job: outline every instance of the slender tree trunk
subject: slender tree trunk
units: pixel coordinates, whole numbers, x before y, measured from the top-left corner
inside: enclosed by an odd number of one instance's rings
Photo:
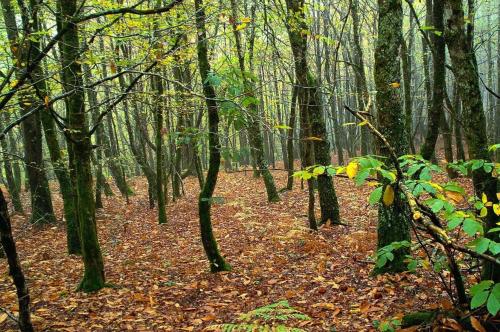
[[[442,124],[443,111],[444,91],[446,87],[445,74],[445,43],[442,33],[444,29],[443,22],[443,12],[444,8],[443,1],[433,1],[433,25],[435,30],[431,35],[433,51],[433,86],[432,105],[429,109],[427,122],[428,121],[426,137],[420,153],[424,159],[431,160],[435,152],[435,147],[439,132],[440,124]]]
[[[7,258],[9,267],[9,274],[12,278],[16,288],[19,308],[18,325],[21,332],[30,332],[34,331],[31,321],[30,310],[30,297],[24,274],[18,256],[14,239],[12,233],[7,203],[0,188],[0,235],[1,250],[3,249]]]
[[[8,191],[14,207],[15,212],[23,213],[23,209],[20,197],[20,193],[18,185],[17,185],[13,170],[13,166],[11,162],[12,156],[9,154],[10,150],[7,142],[7,138],[3,138],[5,139],[0,140],[0,146],[2,150],[3,162]],[[4,120],[6,114],[4,111]],[[4,126],[2,125],[2,131]],[[11,136],[11,133],[7,134]]]
[[[326,166],[331,164],[330,149],[325,125],[316,78],[309,72],[307,60],[307,35],[302,32],[309,30],[305,20],[304,5],[304,0],[287,0],[288,18],[287,28],[294,58],[296,79],[299,86],[299,91],[300,117],[307,116],[311,130],[313,143],[315,163]],[[333,224],[340,223],[339,208],[338,203],[332,179],[326,173],[318,176],[318,187],[321,211],[321,222],[326,223],[329,219]]]
[[[203,2],[202,0],[195,0],[198,63],[200,74],[203,84],[203,91],[208,112],[209,146],[209,166],[205,182],[202,190],[199,196],[199,212],[201,236],[204,249],[210,264],[210,268],[212,272],[227,271],[232,268],[224,259],[220,253],[218,247],[212,228],[210,212],[213,201],[213,194],[216,186],[219,170],[221,158],[220,153],[220,142],[218,133],[219,121],[218,108],[215,90],[208,78],[211,69],[208,59],[208,46],[206,29],[205,24],[206,19]]]
[[[280,200],[273,177],[264,158],[264,146],[259,121],[259,110],[257,102],[251,100],[256,100],[255,91],[255,86],[252,81],[248,78],[248,73],[246,72],[245,59],[241,43],[241,36],[239,31],[237,28],[236,17],[238,17],[236,0],[231,0],[233,23],[233,32],[235,39],[240,71],[242,78],[246,97],[250,100],[248,107],[249,111],[249,116],[247,120],[248,125],[247,128],[250,142],[258,169],[263,178],[266,189],[268,201],[271,202],[277,202]],[[250,53],[250,58],[252,58],[254,54]]]
[[[294,133],[296,125],[296,115],[298,91],[297,83],[294,83],[292,88],[291,105],[289,122],[288,127],[289,125],[288,132],[287,140],[288,162],[288,167],[287,190],[293,190],[293,184],[294,162],[294,153],[293,149],[294,145]]]

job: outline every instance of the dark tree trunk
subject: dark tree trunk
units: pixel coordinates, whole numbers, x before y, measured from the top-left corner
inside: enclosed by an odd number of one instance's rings
[[[30,332],[34,331],[31,321],[30,310],[30,296],[16,249],[15,242],[13,238],[7,204],[1,189],[0,190],[0,242],[7,257],[9,268],[9,274],[12,278],[16,288],[19,307],[19,312],[18,325],[21,332]]]
[[[23,134],[23,143],[27,177],[28,177],[31,197],[31,213],[30,222],[35,223],[50,223],[56,221],[53,209],[50,191],[43,161],[42,146],[42,128],[40,111],[24,120],[21,125]],[[16,22],[14,9],[9,1],[2,1],[2,6],[4,19],[7,29],[7,35],[15,61],[16,67],[16,76],[27,67],[31,60],[35,57],[39,47],[39,43],[28,39],[22,41],[18,40],[18,31]],[[22,116],[29,112],[36,98],[33,93],[27,90],[23,90],[19,92],[19,103]],[[38,24],[36,17],[27,17],[27,8],[21,8],[23,31],[27,34],[33,32],[32,27]],[[35,68],[34,72],[35,76],[39,72],[39,68]]]
[[[326,128],[323,116],[319,93],[316,80],[309,70],[307,60],[307,35],[302,32],[309,30],[305,20],[304,5],[304,0],[286,0],[288,11],[288,21],[287,28],[294,58],[296,79],[299,87],[299,93],[300,115],[302,117],[307,115],[308,123],[311,129],[313,144],[315,163],[326,166],[331,164],[330,148],[326,132]],[[321,222],[324,223],[330,220],[333,225],[340,222],[338,203],[332,179],[326,173],[318,176],[318,187],[321,211]]]
[[[78,26],[70,21],[76,13],[77,7],[76,0],[59,0],[58,6],[61,29],[67,30],[60,42],[62,73],[62,83],[66,92],[75,89],[77,90],[66,99],[68,126],[70,130],[70,139],[67,144],[72,146],[70,152],[74,169],[74,188],[76,192],[78,217],[80,229],[80,236],[84,268],[84,274],[78,289],[87,292],[96,291],[105,286],[104,267],[98,237],[95,216],[95,206],[91,165],[91,156],[92,150],[85,110],[82,69],[80,59],[80,47]]]
[[[469,150],[469,154],[472,159],[479,159],[490,161],[486,131],[486,123],[479,83],[479,76],[474,51],[471,43],[472,37],[470,36],[472,28],[468,30],[469,34],[466,34],[463,9],[461,0],[446,0],[444,13],[446,30],[444,34],[451,60],[463,107],[464,130]],[[482,167],[472,173],[475,192],[479,198],[484,193],[490,202],[498,205],[498,179],[490,173],[486,172]],[[483,261],[482,279],[500,282],[500,268],[491,262]],[[496,227],[498,219],[492,207],[488,207],[484,230],[487,237],[493,240],[497,237],[495,233],[488,233],[489,229]]]
[[[435,30],[431,35],[433,54],[433,87],[432,104],[429,109],[427,120],[427,131],[424,143],[420,152],[420,153],[424,159],[431,160],[435,152],[435,147],[439,132],[440,124],[442,121],[443,111],[444,91],[446,87],[445,76],[445,43],[442,33],[444,29],[443,22],[443,12],[444,8],[443,1],[433,1],[433,25]]]
[[[402,35],[403,12],[401,0],[378,0],[379,9],[378,24],[378,36],[375,53],[375,65],[374,74],[377,93],[377,119],[380,132],[385,136],[391,145],[395,147],[397,155],[400,156],[408,153],[408,136],[405,130],[402,105],[400,98],[400,86],[392,83],[400,81],[401,77],[400,68],[399,49],[403,40]],[[389,206],[379,203],[378,238],[377,249],[382,248],[396,241],[410,241],[410,236],[408,214],[406,202],[402,201],[398,188],[395,188],[395,201]],[[394,259],[381,268],[375,269],[374,273],[397,272],[407,270],[404,261],[409,253],[409,249],[404,248],[394,252]],[[380,155],[388,156],[389,152],[383,144],[379,144],[378,149]],[[391,185],[386,183],[385,188]]]
[[[202,0],[195,0],[198,64],[203,85],[203,91],[208,112],[209,146],[209,166],[205,182],[199,197],[199,212],[201,236],[204,249],[210,264],[210,268],[212,272],[227,271],[232,268],[224,259],[220,253],[218,247],[212,228],[210,211],[213,200],[213,194],[216,186],[219,170],[221,158],[220,151],[220,142],[218,133],[219,123],[218,106],[216,100],[216,95],[215,90],[208,78],[211,69],[208,59],[208,46],[206,29],[205,24],[206,17]]]

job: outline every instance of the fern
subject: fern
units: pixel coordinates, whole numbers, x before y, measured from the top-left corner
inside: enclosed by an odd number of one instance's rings
[[[267,325],[251,324],[241,323],[239,324],[226,324],[212,325],[206,328],[205,331],[236,332],[305,332],[305,330],[298,328],[290,327],[283,325],[279,325],[275,326]]]
[[[243,321],[243,323],[231,323],[212,325],[206,328],[205,331],[236,332],[305,332],[305,330],[287,326],[281,324],[277,325],[261,324],[257,324],[258,320],[262,320],[266,322],[271,321],[279,321],[284,322],[291,319],[302,320],[308,320],[312,319],[289,305],[288,301],[283,300],[272,304],[260,307],[239,316],[238,320]],[[255,321],[252,323],[248,323],[251,321]]]

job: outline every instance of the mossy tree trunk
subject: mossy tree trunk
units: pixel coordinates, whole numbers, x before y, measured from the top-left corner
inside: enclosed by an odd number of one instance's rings
[[[462,101],[463,111],[464,132],[469,149],[469,155],[471,159],[491,160],[489,154],[486,127],[486,122],[479,82],[479,75],[474,51],[472,47],[470,35],[466,35],[463,6],[461,0],[445,0],[444,16],[445,20],[445,29],[444,36],[447,44],[458,89]],[[475,194],[480,198],[484,192],[490,202],[497,204],[498,180],[491,172],[487,173],[482,167],[472,173]],[[484,261],[482,271],[482,279],[491,281],[500,282],[500,268],[494,264]],[[496,226],[498,219],[492,207],[488,207],[488,213],[485,219],[485,236],[494,240],[497,233],[488,233],[488,230]],[[473,29],[469,28],[469,34]]]
[[[42,135],[41,114],[38,112],[24,120],[21,125],[23,134],[23,144],[27,175],[29,182],[31,201],[31,211],[30,222],[35,223],[50,223],[56,221],[53,209],[50,191],[43,161],[42,144]],[[36,51],[39,47],[38,42],[27,39],[22,40],[18,40],[18,30],[16,22],[14,9],[9,1],[2,1],[2,6],[4,19],[7,29],[7,36],[15,63],[16,69],[16,75],[20,73],[36,55]],[[19,103],[22,115],[29,112],[36,98],[34,94],[35,85],[33,89],[25,90],[19,92]],[[37,23],[35,15],[34,21],[27,17],[27,8],[20,8],[22,16],[22,30],[27,34],[33,32],[33,26]]]
[[[262,176],[266,188],[267,196],[269,202],[277,202],[280,200],[273,177],[268,168],[264,155],[264,145],[259,120],[259,107],[255,93],[255,84],[250,77],[253,76],[251,65],[250,72],[247,72],[245,62],[245,55],[242,46],[241,36],[240,32],[237,28],[238,12],[237,4],[235,0],[231,0],[232,16],[232,27],[235,40],[240,72],[243,82],[245,97],[249,100],[248,105],[247,129],[250,143],[258,170]],[[253,46],[255,34],[253,30],[249,41],[250,49],[249,54],[250,64],[252,63],[253,53]],[[252,9],[253,17],[255,17],[255,5]]]
[[[369,97],[365,72],[363,54],[361,44],[359,14],[359,0],[354,0],[351,5],[353,30],[353,47],[354,49],[353,56],[356,91],[358,102],[358,107],[364,112],[369,102]],[[361,154],[366,156],[369,152],[369,130],[364,125],[361,129]],[[366,111],[370,111],[367,108]]]
[[[203,85],[203,91],[208,111],[209,163],[206,179],[199,196],[199,207],[200,229],[203,246],[210,264],[210,268],[212,272],[227,271],[232,268],[224,259],[220,253],[218,247],[212,228],[210,211],[213,200],[213,195],[216,185],[221,161],[219,133],[219,124],[218,106],[216,100],[216,95],[215,90],[209,79],[209,75],[211,71],[210,65],[208,59],[208,44],[205,23],[206,19],[203,2],[202,0],[195,0],[196,21],[197,35],[197,46],[198,64]]]
[[[299,93],[300,117],[307,116],[308,124],[310,126],[312,137],[307,138],[313,141],[314,158],[316,164],[327,166],[331,164],[330,149],[321,104],[321,100],[316,79],[309,70],[307,59],[307,35],[303,31],[309,31],[306,21],[303,0],[286,0],[288,12],[287,17],[287,29],[294,59],[295,73],[299,90],[304,90]],[[340,223],[339,208],[332,178],[325,173],[318,176],[317,181],[320,201],[321,215],[321,222],[324,223],[330,220],[332,224]]]
[[[51,106],[40,113],[41,121],[53,169],[59,184],[59,190],[63,200],[63,208],[66,225],[67,249],[69,254],[81,254],[81,249],[79,235],[79,230],[72,185],[69,173],[67,162],[63,157],[59,143],[56,130],[55,122],[52,116],[53,110]],[[34,81],[38,99],[43,99],[51,94],[45,79],[45,69],[41,66],[37,66],[33,71],[32,76]],[[23,15],[23,19],[27,24],[31,23],[33,32],[37,32],[42,30],[37,14],[30,17]],[[31,53],[33,58],[37,58],[40,54],[41,46],[40,42],[33,40],[31,43]],[[30,9],[32,13],[36,13],[38,4],[34,1],[30,1]]]
[[[405,130],[404,115],[402,107],[400,89],[399,84],[392,84],[401,80],[399,52],[402,41],[402,33],[403,13],[401,0],[378,0],[378,38],[376,43],[374,75],[377,93],[377,119],[379,130],[396,149],[396,153],[400,156],[408,153],[408,136]],[[380,203],[378,214],[378,239],[377,248],[379,249],[397,241],[410,241],[409,223],[406,202],[402,201],[399,189],[395,188],[395,200],[390,206]],[[375,270],[374,273],[397,272],[406,270],[405,258],[410,249],[404,248],[394,252],[394,260]],[[378,154],[388,157],[389,153],[383,144],[378,144]]]
[[[92,150],[86,115],[83,85],[83,76],[80,58],[80,47],[78,26],[70,21],[76,13],[77,7],[77,0],[59,0],[58,5],[60,24],[61,28],[67,30],[61,40],[59,46],[61,50],[62,82],[65,91],[77,90],[66,99],[68,126],[70,131],[68,143],[71,147],[72,158],[74,170],[74,188],[76,192],[78,217],[80,230],[80,237],[84,267],[84,274],[78,289],[87,292],[96,291],[105,286],[104,266],[98,238],[95,216],[95,206],[91,165],[91,156]]]

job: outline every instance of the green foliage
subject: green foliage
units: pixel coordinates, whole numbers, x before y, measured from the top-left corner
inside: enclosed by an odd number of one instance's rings
[[[315,165],[295,173],[294,176],[305,180],[316,177],[326,172],[330,176],[345,174],[359,186],[367,184],[375,188],[368,197],[368,202],[372,205],[382,202],[387,205],[393,204],[393,188],[399,185],[406,186],[419,201],[446,223],[444,231],[448,237],[455,236],[465,239],[468,247],[480,254],[485,254],[496,256],[500,253],[500,241],[491,236],[492,233],[500,234],[500,226],[487,231],[490,236],[485,237],[484,224],[483,220],[490,212],[500,216],[500,206],[494,199],[483,194],[479,197],[472,195],[468,195],[465,189],[460,183],[452,181],[444,182],[434,181],[434,174],[445,174],[443,169],[417,155],[406,155],[399,158],[399,166],[403,172],[404,178],[396,185],[396,171],[384,165],[383,158],[375,156],[354,157],[346,167],[329,165]],[[500,284],[495,284],[491,281],[484,281],[471,287],[470,292],[472,296],[471,309],[485,305],[492,315],[496,315],[500,309]],[[480,160],[471,160],[448,163],[446,167],[455,171],[463,176],[471,176],[472,172],[482,168],[485,172],[497,177],[499,173],[499,164]],[[407,256],[408,270],[414,271],[421,266],[428,269],[431,264],[434,271],[438,273],[449,268],[446,256],[439,248],[431,253],[432,259],[422,260]],[[378,250],[376,254],[376,268],[382,267],[395,258],[394,251],[411,245],[408,241],[392,243]],[[379,331],[394,331],[398,325],[391,321],[378,324]],[[417,219],[425,217],[425,212],[419,207],[412,218]],[[495,151],[500,145],[491,146],[489,151]],[[392,195],[386,195],[387,190]]]
[[[490,280],[485,280],[471,287],[470,292],[472,296],[471,303],[471,309],[474,309],[486,304],[489,313],[491,313],[494,317],[500,310],[500,283],[493,284],[495,283]]]
[[[241,315],[238,319],[243,322],[239,323],[228,323],[208,326],[207,330],[216,331],[235,331],[250,331],[269,332],[273,331],[280,332],[302,332],[306,330],[287,326],[280,324],[289,320],[301,320],[305,321],[310,320],[310,317],[302,313],[289,305],[288,301],[282,300],[275,303],[260,307]],[[278,324],[272,324],[276,321],[281,322]],[[260,321],[264,322],[261,325]]]
[[[377,320],[374,321],[374,326],[381,332],[395,332],[401,325],[401,321],[398,319],[391,319],[393,320],[380,322]]]
[[[386,246],[379,249],[376,254],[376,268],[380,268],[386,265],[388,262],[393,261],[394,257],[394,253],[393,252],[397,250],[405,247],[407,248],[411,246],[410,242],[406,241],[401,241],[397,242],[393,242],[390,244]]]

